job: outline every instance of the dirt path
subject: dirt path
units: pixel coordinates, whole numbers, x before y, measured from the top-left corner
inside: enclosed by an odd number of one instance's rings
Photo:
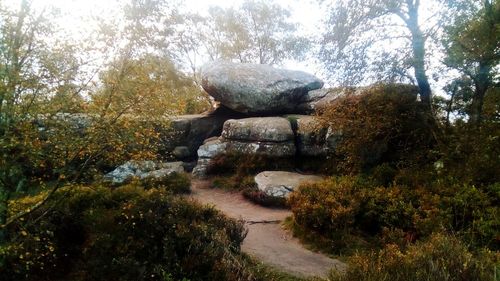
[[[280,270],[302,276],[314,276],[325,277],[331,268],[345,269],[345,264],[338,260],[332,259],[324,255],[312,252],[304,248],[297,239],[293,237],[281,227],[281,222],[287,217],[291,215],[290,210],[271,209],[262,207],[248,201],[238,192],[231,192],[209,188],[211,182],[192,179],[192,197],[197,200],[205,204],[214,205],[215,207],[231,217],[244,220],[249,231],[247,236],[242,245],[242,250],[267,264],[274,266]]]

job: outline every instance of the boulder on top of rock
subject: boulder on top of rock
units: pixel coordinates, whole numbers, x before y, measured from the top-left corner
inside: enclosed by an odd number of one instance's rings
[[[323,82],[313,75],[300,71],[296,71],[274,68],[268,65],[235,63],[220,61],[216,61],[207,64],[202,67],[202,85],[205,91],[217,101],[229,108],[236,111],[248,114],[263,114],[294,113],[298,104],[303,100],[303,96],[309,91],[323,87]]]
[[[294,134],[290,122],[286,119],[282,117],[256,117],[254,118],[247,118],[235,120],[233,119],[227,120],[224,124],[222,133],[222,137],[226,139],[248,141],[279,142],[284,142],[294,140]]]
[[[314,175],[305,175],[297,173],[282,171],[265,171],[256,175],[254,179],[257,185],[258,189],[262,191],[267,195],[273,197],[278,197],[283,198],[288,197],[291,192],[301,184],[307,182],[314,182],[322,180],[322,177]]]
[[[297,112],[304,113],[311,113],[328,105],[334,102],[337,98],[354,92],[354,88],[349,88],[328,88],[318,89],[310,91],[304,96],[302,100],[297,107]]]

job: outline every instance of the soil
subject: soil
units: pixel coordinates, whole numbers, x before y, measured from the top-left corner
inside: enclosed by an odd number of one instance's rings
[[[283,228],[281,224],[285,218],[291,215],[290,210],[266,208],[255,204],[246,200],[240,192],[210,188],[210,180],[202,180],[192,179],[192,193],[191,197],[204,204],[212,205],[223,212],[230,217],[244,220],[248,229],[248,234],[242,245],[242,250],[246,253],[256,258],[266,264],[273,266],[279,270],[299,276],[308,277],[315,276],[322,277],[326,277],[332,268],[337,270],[344,271],[346,266],[343,262],[329,257],[322,254],[313,252],[307,249],[295,238],[287,231]]]

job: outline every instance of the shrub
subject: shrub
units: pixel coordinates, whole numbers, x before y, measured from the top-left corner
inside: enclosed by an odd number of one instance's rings
[[[0,250],[5,258],[5,263],[0,272],[3,280],[163,280],[168,276],[175,281],[185,277],[191,280],[240,280],[246,278],[244,269],[239,268],[239,254],[240,244],[245,236],[245,231],[242,223],[225,217],[213,208],[204,207],[179,197],[175,197],[160,189],[145,190],[130,185],[113,190],[100,187],[71,187],[60,189],[48,204],[30,214],[27,220],[37,222],[24,224],[20,222],[9,227],[10,242]],[[31,205],[32,198],[25,198],[10,203],[20,208]]]
[[[289,170],[293,169],[293,161],[284,158],[282,159],[270,158],[264,155],[247,155],[235,153],[230,153],[226,154],[218,155],[210,161],[207,170],[207,174],[214,175],[224,175],[235,174],[241,177],[261,172],[267,170]]]
[[[387,163],[383,163],[383,164],[377,166],[372,169],[371,173],[371,177],[374,182],[378,185],[385,186],[389,186],[394,180],[397,173],[397,170]]]
[[[393,244],[388,245],[383,249],[377,252],[372,251],[367,253],[356,254],[349,259],[347,271],[344,275],[332,271],[330,279],[336,281],[349,281],[353,280],[362,281],[380,281],[384,280],[399,281],[440,281],[444,280],[455,281],[488,281],[493,280],[494,273],[500,261],[500,254],[487,251],[476,253],[470,252],[465,245],[456,238],[440,234],[435,234],[427,241],[418,243],[409,247],[406,251]]]
[[[214,178],[212,182],[212,187],[224,189],[229,190],[243,190],[251,188],[255,188],[256,183],[255,185],[254,177],[252,176],[248,176],[235,175],[231,176],[219,176]]]
[[[340,178],[333,178],[320,182],[301,185],[297,191],[291,193],[288,201],[294,216],[296,223],[306,228],[323,233],[329,233],[341,230],[347,231],[353,227],[355,223],[356,216],[360,209],[361,199],[361,193],[357,192],[358,187],[353,183],[353,177],[344,177]]]
[[[245,198],[259,205],[267,207],[286,208],[288,207],[287,200],[284,198],[269,196],[264,192],[254,187],[252,188],[248,188],[244,189],[242,193]]]
[[[191,192],[191,182],[189,176],[185,173],[173,173],[158,179],[154,178],[148,179],[142,184],[147,188],[159,188],[164,189],[171,192],[175,194],[185,194]]]
[[[335,151],[336,156],[342,159],[342,169],[348,172],[357,173],[361,171],[366,171],[384,162],[388,162],[395,166],[410,166],[426,162],[429,150],[433,144],[433,140],[427,116],[426,116],[421,104],[416,100],[418,89],[414,86],[398,84],[377,84],[366,88],[362,88],[357,91],[340,98],[333,103],[320,110],[320,116],[325,124],[342,132],[342,138]]]
[[[500,185],[499,183],[481,188],[464,184],[455,184],[450,186],[444,190],[445,194],[442,201],[443,209],[447,211],[450,219],[450,227],[465,241],[476,246],[485,246],[491,249],[500,250]]]
[[[420,239],[428,237],[433,233],[443,230],[454,233],[468,244],[478,247],[487,247],[493,250],[500,250],[500,239],[498,235],[500,227],[499,215],[500,211],[500,194],[498,185],[493,185],[486,188],[477,188],[473,186],[448,182],[436,182],[433,186],[412,188],[402,185],[394,184],[387,187],[378,186],[371,180],[361,177],[344,176],[330,179],[317,183],[303,185],[291,195],[288,201],[292,211],[296,228],[302,228],[301,232],[313,232],[337,247],[335,251],[343,251],[338,247],[349,246],[341,242],[353,235],[370,240],[374,247],[386,243],[396,243],[402,246]]]

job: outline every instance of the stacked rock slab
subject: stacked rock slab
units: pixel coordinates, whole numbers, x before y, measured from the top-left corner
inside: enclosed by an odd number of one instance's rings
[[[292,157],[296,155],[295,137],[290,123],[286,118],[280,117],[254,117],[256,118],[233,119],[227,120],[224,124],[221,136],[218,138],[208,139],[198,150],[198,163],[192,173],[197,176],[203,177],[211,159],[218,155],[229,153],[235,153],[251,155],[264,155],[273,158],[281,158]]]

